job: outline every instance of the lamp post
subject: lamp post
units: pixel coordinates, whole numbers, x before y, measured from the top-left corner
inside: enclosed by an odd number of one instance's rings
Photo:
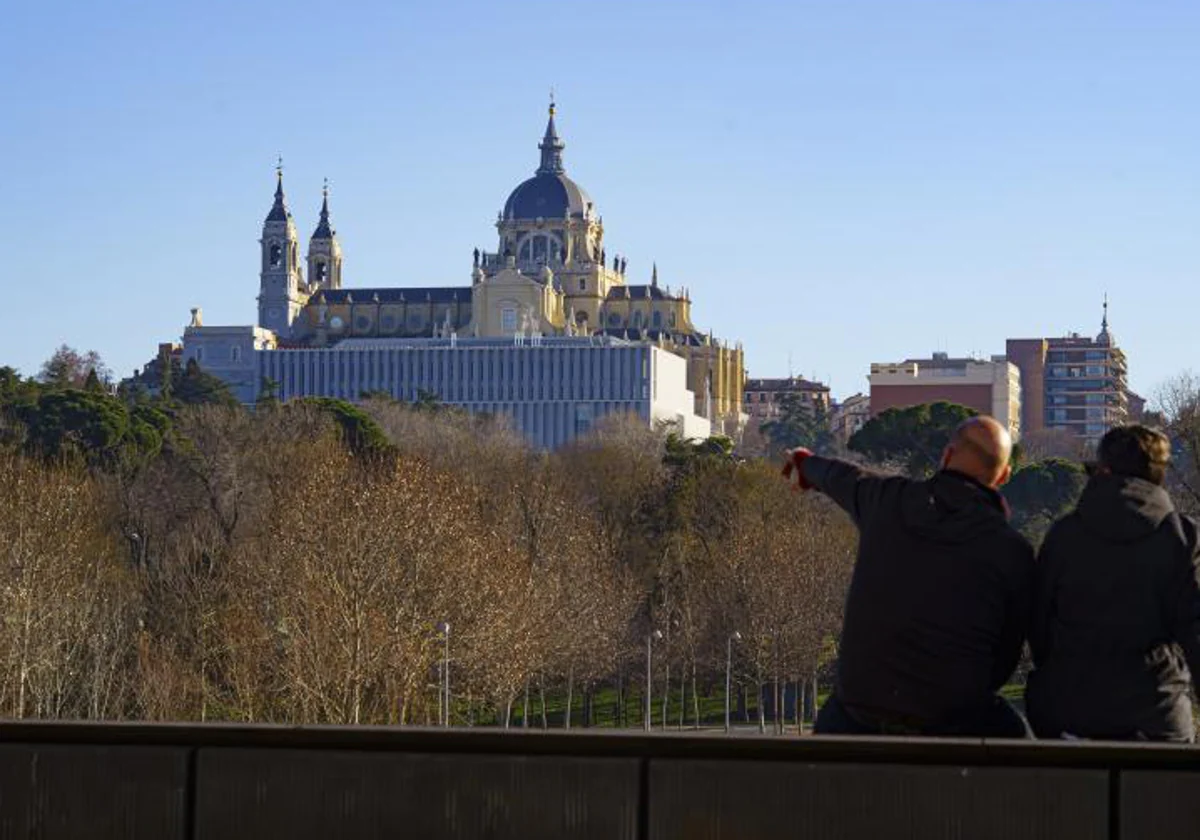
[[[438,632],[442,635],[443,645],[442,680],[440,691],[440,703],[443,711],[441,724],[445,727],[450,727],[450,704],[451,696],[450,692],[449,645],[451,628],[449,622],[443,621],[437,625]]]
[[[732,646],[734,641],[741,641],[741,633],[735,630],[727,639],[727,652],[725,694],[725,732],[730,733],[731,699],[731,676],[732,654]]]
[[[645,699],[644,730],[647,732],[651,731],[652,674],[651,664],[652,642],[662,638],[662,633],[658,630],[654,630],[646,636],[646,674]]]

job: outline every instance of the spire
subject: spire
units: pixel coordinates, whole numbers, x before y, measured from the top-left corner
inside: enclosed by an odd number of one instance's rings
[[[281,155],[278,159],[276,168],[277,180],[277,184],[274,196],[274,202],[270,211],[266,219],[267,222],[276,221],[287,221],[290,215],[287,211],[282,184],[282,175],[283,167]]]
[[[328,179],[326,178],[323,185],[322,194],[323,198],[318,225],[313,234],[312,239],[332,239],[336,232],[331,228],[329,220],[328,195]]]
[[[1100,333],[1097,338],[1097,343],[1107,345],[1111,345],[1112,339],[1109,329],[1108,320],[1108,305],[1107,294],[1104,294],[1103,307],[1102,328]]]
[[[551,93],[548,122],[544,136],[539,146],[541,153],[541,163],[535,174],[541,175],[548,174],[562,174],[564,170],[562,159],[562,152],[565,145],[558,137],[554,120],[556,108],[553,93]]]
[[[656,262],[654,262],[652,272],[651,285],[656,288],[658,286],[658,282],[657,267]]]

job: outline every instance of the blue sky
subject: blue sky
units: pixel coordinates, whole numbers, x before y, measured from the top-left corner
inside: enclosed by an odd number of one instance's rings
[[[179,338],[191,306],[203,306],[206,324],[254,321],[260,224],[270,205],[275,155],[284,155],[287,196],[305,242],[316,222],[322,177],[330,178],[333,219],[344,244],[347,286],[468,284],[473,246],[495,248],[494,220],[510,189],[534,170],[549,88],[556,90],[568,172],[588,190],[605,218],[607,252],[627,255],[631,282],[647,282],[655,260],[663,283],[691,287],[697,324],[745,344],[750,375],[816,374],[842,396],[864,389],[868,364],[945,350],[955,354],[1003,352],[1004,338],[1097,331],[1102,295],[1110,295],[1112,328],[1130,357],[1132,385],[1148,393],[1174,372],[1200,365],[1195,328],[1200,306],[1200,5],[1192,0],[826,0],[822,2],[396,3],[61,3],[49,1],[7,7],[0,42],[1,155],[6,164],[0,213],[5,295],[0,361],[32,374],[60,342],[98,351],[122,377],[151,357],[158,342]]]

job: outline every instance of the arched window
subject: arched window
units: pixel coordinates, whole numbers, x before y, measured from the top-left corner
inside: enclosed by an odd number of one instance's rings
[[[634,313],[632,321],[632,325],[635,329],[641,327],[643,323],[643,319],[642,312],[639,311]]]
[[[654,311],[652,317],[652,325],[656,328],[660,328],[662,324],[662,319],[660,311]]]
[[[326,262],[322,261],[318,261],[315,265],[315,282],[322,283],[326,282],[328,274],[328,266]]]
[[[269,247],[269,266],[272,268],[279,268],[282,263],[282,249],[279,243],[271,243]]]
[[[563,245],[557,234],[548,234],[535,233],[526,236],[521,242],[518,258],[521,263],[561,263],[563,259]]]

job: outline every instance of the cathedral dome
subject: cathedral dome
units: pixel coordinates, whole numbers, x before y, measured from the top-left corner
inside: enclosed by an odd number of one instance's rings
[[[551,103],[546,131],[539,148],[541,155],[541,162],[534,176],[517,186],[506,201],[503,212],[503,218],[517,220],[560,219],[566,216],[581,217],[589,212],[591,201],[586,192],[565,174],[561,154],[565,146],[557,134],[554,120],[555,108]]]
[[[503,215],[505,219],[527,220],[541,218],[560,219],[568,215],[575,217],[583,216],[592,202],[586,192],[564,173],[540,172],[533,177],[523,182],[514,189],[504,206]]]

